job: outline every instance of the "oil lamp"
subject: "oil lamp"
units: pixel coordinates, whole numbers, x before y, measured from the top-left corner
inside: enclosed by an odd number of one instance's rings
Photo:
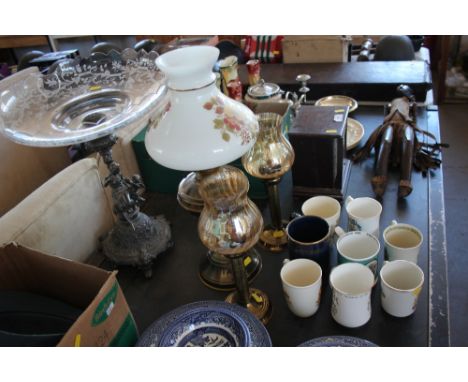
[[[249,185],[248,180],[241,170],[231,166],[226,165],[205,173],[200,183],[200,193],[204,200],[205,206],[200,216],[198,227],[200,238],[204,245],[213,251],[223,255],[230,259],[237,290],[226,297],[226,301],[240,304],[248,309],[265,324],[271,319],[272,309],[268,296],[263,292],[255,288],[249,288],[245,270],[244,258],[243,254],[256,244],[263,229],[263,221],[261,213],[258,208],[247,196]]]
[[[256,143],[242,158],[242,163],[245,169],[250,175],[264,180],[267,187],[269,199],[269,205],[271,217],[271,224],[267,226],[260,236],[260,241],[271,251],[281,251],[287,243],[287,236],[285,230],[285,225],[282,221],[278,186],[282,177],[291,167],[294,161],[294,152],[292,147],[281,131],[282,116],[275,113],[259,113],[258,118],[260,129]]]
[[[208,46],[193,46],[172,51],[164,54],[156,59],[156,64],[167,77],[168,94],[166,106],[162,114],[156,115],[146,134],[145,142],[148,153],[157,162],[169,168],[178,170],[199,172],[199,192],[204,202],[204,206],[199,218],[199,233],[201,241],[215,255],[232,257],[232,267],[236,288],[246,293],[239,293],[244,299],[230,299],[248,307],[260,318],[268,317],[271,312],[269,300],[266,295],[256,299],[263,299],[260,309],[249,304],[250,299],[244,260],[246,251],[254,246],[263,227],[263,222],[259,209],[247,198],[248,180],[240,170],[225,165],[240,157],[252,148],[258,135],[258,121],[252,111],[242,104],[227,97],[218,89],[215,83],[216,78],[212,69],[219,55],[219,49]]]

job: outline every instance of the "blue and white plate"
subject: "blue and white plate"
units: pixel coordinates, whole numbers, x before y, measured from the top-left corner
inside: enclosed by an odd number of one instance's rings
[[[198,346],[207,347],[211,346],[254,347],[263,347],[272,346],[268,332],[261,322],[251,313],[241,306],[220,301],[201,301],[182,306],[164,315],[147,328],[140,338],[136,346],[170,346],[183,347]]]
[[[310,340],[303,343],[298,346],[300,347],[377,347],[378,345],[366,340],[360,338],[348,336],[328,336],[326,337],[321,337]]]

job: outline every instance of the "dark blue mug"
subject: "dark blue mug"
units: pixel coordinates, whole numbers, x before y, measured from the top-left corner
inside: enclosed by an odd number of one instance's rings
[[[316,216],[299,216],[292,220],[286,228],[288,239],[288,249],[290,259],[303,258],[309,259],[318,262],[323,269],[329,269],[330,253],[329,240],[330,230],[327,221],[320,217]]]

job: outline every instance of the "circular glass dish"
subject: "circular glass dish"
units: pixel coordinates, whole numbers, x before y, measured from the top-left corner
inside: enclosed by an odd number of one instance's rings
[[[147,53],[143,50],[138,53],[131,49],[126,49],[120,53],[112,51],[108,54],[94,54],[87,58],[68,59],[56,65],[50,73],[42,74],[37,67],[28,68],[2,80],[0,84],[0,131],[11,140],[24,145],[49,147],[54,146],[66,146],[90,141],[110,134],[119,129],[156,113],[166,92],[165,77],[157,68],[155,62],[158,54],[154,52]]]

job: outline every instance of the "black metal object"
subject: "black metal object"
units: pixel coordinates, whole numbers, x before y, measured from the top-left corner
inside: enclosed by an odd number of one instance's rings
[[[393,35],[389,36],[386,36],[381,39],[377,45],[375,52],[374,59],[376,61],[407,61],[414,60],[415,56],[415,53],[411,39],[407,36],[403,35]]]
[[[112,147],[118,139],[114,134],[85,143],[86,149],[100,154],[109,171],[109,175],[105,179],[105,187],[110,186],[112,190],[113,210],[118,219],[115,225],[102,241],[104,255],[117,265],[131,265],[142,269],[147,278],[152,277],[152,263],[158,255],[173,246],[170,225],[162,214],[154,218],[140,212],[140,206],[144,199],[140,194],[145,187],[139,175],[135,175],[130,179],[123,176],[120,170],[120,166],[112,159]]]
[[[276,311],[267,327],[274,346],[296,346],[307,340],[321,336],[346,335],[367,339],[381,346],[444,346],[449,345],[447,297],[447,275],[445,229],[443,223],[444,211],[442,172],[438,169],[434,175],[425,177],[419,173],[413,175],[414,192],[405,199],[397,201],[396,197],[399,173],[391,170],[389,174],[390,180],[387,191],[382,200],[383,210],[380,223],[382,228],[388,226],[393,219],[417,226],[425,237],[418,262],[425,274],[425,281],[415,314],[406,318],[395,318],[385,313],[380,305],[380,284],[375,286],[371,296],[372,316],[369,323],[360,328],[348,329],[336,324],[330,314],[331,304],[331,291],[328,281],[328,275],[324,274],[321,306],[315,315],[306,319],[296,317],[289,311],[284,298],[279,273],[284,259],[288,257],[286,250],[273,256],[264,248],[257,246],[264,258],[263,269],[256,280],[256,286],[267,293]],[[198,218],[178,207],[174,195],[148,194],[145,211],[162,211],[172,222],[172,228],[178,242],[170,257],[162,257],[154,271],[156,275],[150,280],[136,277],[136,270],[123,268],[119,273],[118,278],[141,332],[163,314],[188,302],[211,299],[224,300],[226,293],[209,289],[200,283],[196,272],[199,262],[199,254],[205,250],[198,237],[197,228]],[[369,180],[373,173],[373,164],[369,161],[352,167],[346,195],[359,196],[374,196]],[[293,198],[291,173],[284,176],[280,185],[282,211],[285,217],[293,210],[299,211],[304,198]],[[365,140],[372,131],[367,126],[375,126],[382,121],[383,106],[361,106],[352,115],[366,127]],[[437,112],[418,108],[418,126],[434,133],[439,131]],[[266,221],[270,214],[266,201],[260,206]],[[347,215],[343,208],[340,224],[346,228]],[[331,265],[336,265],[336,253],[334,248],[331,252]],[[379,266],[383,261],[384,255],[383,248],[379,256]],[[148,307],[148,301],[155,302]]]
[[[311,77],[308,83],[310,91],[307,95],[307,100],[316,100],[325,96],[336,95],[345,95],[355,99],[360,103],[364,101],[380,102],[387,102],[395,97],[400,96],[396,90],[398,85],[404,83],[409,85],[413,91],[417,102],[425,102],[428,90],[432,88],[430,66],[424,61],[419,61],[376,62],[375,61],[319,64],[273,64],[263,65],[261,69],[263,79],[267,82],[272,82],[277,84],[285,91],[297,92],[300,86],[295,80],[296,76],[302,73],[308,73]],[[245,65],[239,65],[239,74],[243,85],[248,88],[248,75]]]

